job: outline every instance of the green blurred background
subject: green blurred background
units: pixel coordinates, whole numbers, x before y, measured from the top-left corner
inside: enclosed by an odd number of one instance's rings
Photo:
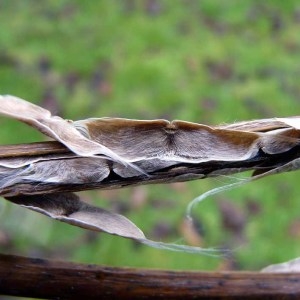
[[[68,119],[79,119],[105,116],[144,119],[164,118],[185,120],[213,125],[250,119],[297,115],[300,110],[300,88],[298,80],[300,73],[300,1],[285,1],[235,0],[225,1],[201,0],[135,0],[71,1],[0,0],[0,93],[15,95],[38,104]],[[218,246],[233,249],[228,259],[153,249],[122,238],[91,232],[52,220],[8,203],[3,198],[0,204],[0,252],[5,253],[114,266],[200,270],[257,270],[269,264],[294,258],[300,255],[300,205],[297,195],[297,172],[271,177],[210,198],[194,209],[195,228],[191,229],[186,226],[184,217],[187,204],[195,197],[214,187],[233,182],[235,178],[223,178],[168,185],[146,186],[108,191],[96,191],[80,193],[85,200],[124,214],[136,223],[150,238],[166,242],[179,242],[207,247]],[[40,141],[45,137],[23,124],[1,117],[0,143],[5,144]]]

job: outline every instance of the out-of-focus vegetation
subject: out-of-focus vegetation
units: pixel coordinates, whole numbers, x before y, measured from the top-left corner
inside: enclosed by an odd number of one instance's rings
[[[2,0],[0,4],[0,93],[15,95],[41,105],[66,118],[75,119],[104,116],[149,119],[158,118],[179,119],[208,124],[215,124],[249,119],[297,115],[300,111],[299,93],[300,55],[300,5],[298,1],[277,1],[233,0],[229,1],[195,0],[142,0],[62,1]],[[150,238],[167,242],[177,241],[207,247],[215,246],[228,247],[233,250],[229,259],[217,258],[158,250],[136,244],[129,240],[91,232],[54,221],[38,214],[12,205],[2,199],[0,203],[0,252],[110,265],[158,268],[208,270],[254,269],[293,258],[300,254],[300,203],[297,191],[299,173],[295,172],[268,178],[210,198],[194,210],[196,227],[192,232],[184,222],[186,205],[195,197],[212,188],[233,181],[234,177],[167,185],[140,187],[109,191],[82,192],[83,199],[125,214],[140,226]],[[0,144],[42,141],[44,137],[26,125],[0,117]]]

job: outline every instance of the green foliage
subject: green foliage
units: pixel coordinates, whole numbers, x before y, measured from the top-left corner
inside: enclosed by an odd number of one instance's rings
[[[4,0],[0,2],[0,94],[11,94],[38,103],[67,118],[74,119],[106,116],[145,119],[161,118],[176,119],[212,124],[267,117],[296,115],[300,111],[299,92],[300,14],[298,1],[224,1],[142,0],[62,1]],[[47,218],[3,202],[1,208],[0,250],[5,252],[113,265],[178,269],[258,269],[268,264],[294,258],[299,252],[297,241],[300,235],[299,203],[296,192],[296,173],[265,179],[209,199],[195,209],[195,218],[199,223],[203,247],[228,246],[233,249],[231,263],[227,260],[153,249],[119,238],[90,233],[64,224],[58,224]],[[219,186],[232,179],[204,180],[177,185],[144,187],[140,196],[136,188],[107,192],[82,193],[90,201],[123,211],[151,237],[172,242],[186,236],[183,223],[186,205],[195,197],[213,187]],[[1,118],[0,144],[40,141],[42,137],[33,130],[13,121]],[[220,205],[225,200],[231,202],[245,219],[238,234],[226,224]]]

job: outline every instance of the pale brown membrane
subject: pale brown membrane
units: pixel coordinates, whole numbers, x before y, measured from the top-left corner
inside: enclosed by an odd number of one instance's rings
[[[213,254],[215,249],[204,249],[189,246],[159,243],[146,239],[141,230],[125,217],[86,204],[73,194],[62,191],[107,187],[111,181],[130,184],[182,181],[234,173],[254,169],[257,175],[252,180],[276,173],[299,169],[299,157],[300,117],[266,119],[219,126],[210,126],[182,121],[150,120],[134,120],[115,118],[88,119],[74,122],[51,115],[49,111],[19,98],[11,96],[0,96],[0,114],[12,117],[32,126],[63,144],[71,151],[67,152],[62,149],[55,153],[29,155],[25,154],[0,158],[0,194],[13,202],[67,223],[89,229],[106,232],[137,240],[143,243],[159,248],[200,253]]]

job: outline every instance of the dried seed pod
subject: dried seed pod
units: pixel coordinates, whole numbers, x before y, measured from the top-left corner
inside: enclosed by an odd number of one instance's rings
[[[0,156],[0,195],[15,203],[45,214],[55,219],[89,229],[106,232],[137,240],[150,246],[179,251],[214,254],[215,250],[156,242],[146,239],[141,230],[124,217],[86,204],[70,192],[94,188],[118,188],[124,186],[138,184],[183,181],[239,172],[247,170],[254,170],[254,177],[213,190],[195,199],[189,206],[189,212],[193,205],[208,196],[259,178],[273,174],[300,169],[300,117],[265,119],[219,126],[210,126],[182,121],[152,120],[135,120],[112,118],[89,119],[72,122],[53,115],[48,111],[40,107],[13,96],[0,96],[0,114],[15,118],[32,126],[58,142],[11,147],[7,146]]]

